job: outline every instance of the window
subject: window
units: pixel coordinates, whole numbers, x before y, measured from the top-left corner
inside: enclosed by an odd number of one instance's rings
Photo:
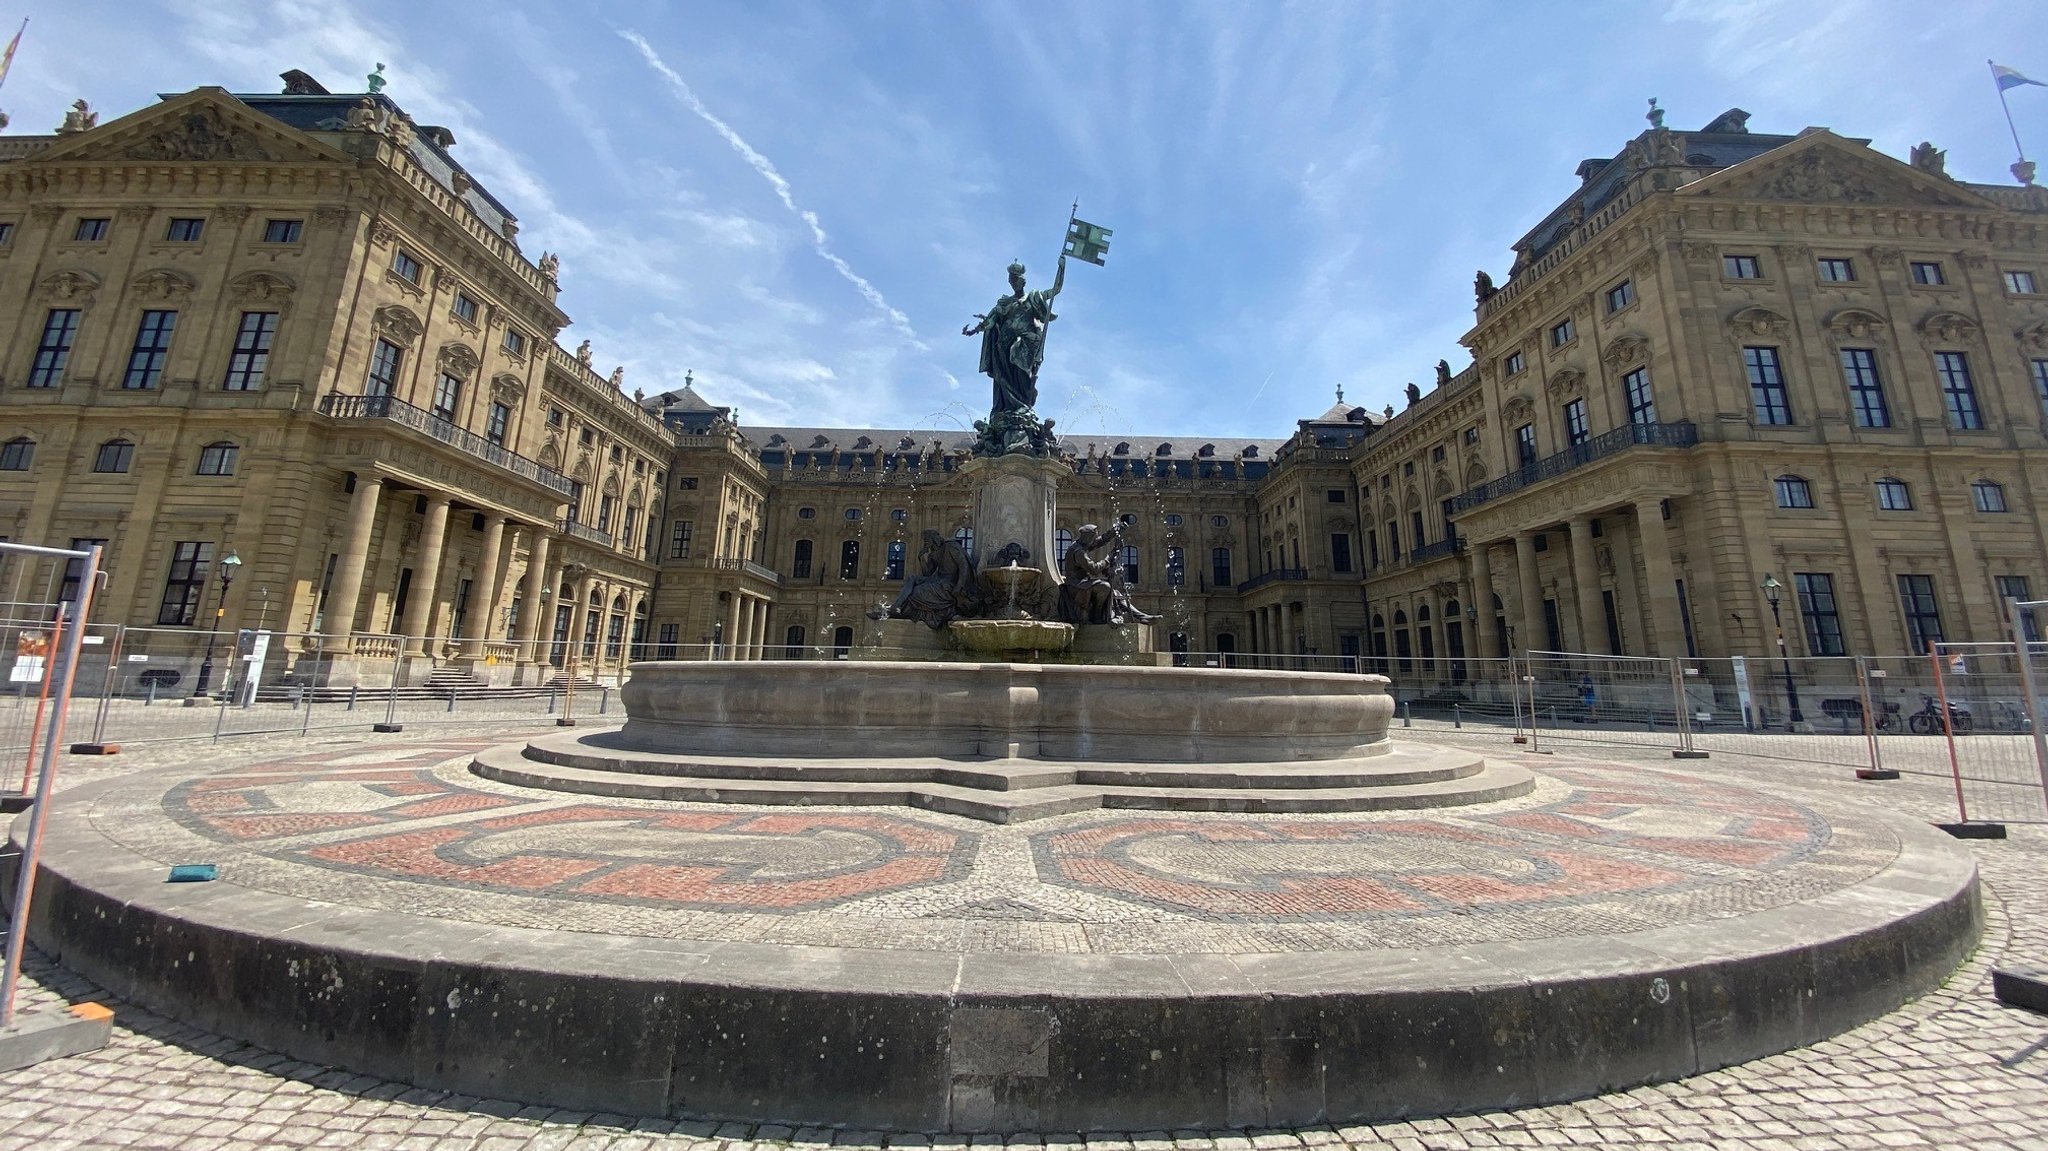
[[[893,523],[902,524],[907,523],[908,517],[908,511],[904,508],[896,508],[891,510],[890,517]]]
[[[571,480],[570,485],[570,492],[566,502],[567,506],[565,516],[566,522],[575,523],[581,522],[585,485],[580,481]]]
[[[863,509],[856,507],[844,508],[843,516],[846,521],[851,522],[858,522],[862,520],[863,516]]]
[[[515,357],[524,357],[527,349],[527,337],[517,330],[508,328],[505,332],[502,343],[503,350],[508,354]]]
[[[2003,273],[2003,277],[2007,291],[2012,294],[2036,294],[2037,290],[2036,280],[2033,272],[2024,270],[2010,270]]]
[[[1074,534],[1067,529],[1061,528],[1054,532],[1054,549],[1053,562],[1056,568],[1063,565],[1068,553],[1074,542]]]
[[[1625,396],[1629,422],[1633,425],[1647,425],[1657,423],[1657,418],[1646,368],[1637,368],[1623,376]]]
[[[1532,467],[1538,460],[1536,437],[1533,424],[1523,424],[1515,432],[1519,467]]]
[[[1840,656],[1846,654],[1838,609],[1832,584],[1832,576],[1824,573],[1794,573],[1794,582],[1799,612],[1804,628],[1809,656]]]
[[[14,227],[14,223],[10,221],[0,221],[0,245],[11,243]]]
[[[211,560],[212,543],[203,541],[175,542],[170,569],[156,622],[161,625],[188,626],[194,622]]]
[[[26,386],[33,388],[48,388],[57,386],[68,360],[68,356],[76,337],[81,313],[76,309],[53,309],[48,313]]]
[[[1404,477],[1413,477],[1415,473],[1415,465],[1412,460],[1404,462],[1403,467],[1403,473]]]
[[[504,446],[508,437],[511,409],[508,405],[493,401],[489,406],[487,420],[486,439],[494,445]]]
[[[800,520],[810,520],[815,518],[816,512],[814,508],[810,507],[800,507],[797,511],[797,518]]]
[[[1774,347],[1744,347],[1745,366],[1751,388],[1755,422],[1765,425],[1786,425],[1792,423],[1788,397],[1781,369],[1778,350]]]
[[[1377,569],[1381,564],[1378,534],[1375,530],[1367,529],[1366,536],[1367,560],[1369,568]]]
[[[1121,551],[1121,556],[1124,580],[1127,585],[1136,586],[1139,576],[1139,555],[1137,547],[1133,545],[1126,545]]]
[[[1977,511],[1989,513],[2003,513],[2009,510],[2003,486],[1993,481],[1981,480],[1972,484],[1973,503]]]
[[[232,442],[222,441],[205,446],[200,453],[197,474],[209,476],[230,476],[235,473],[239,448]]]
[[[1550,329],[1550,343],[1552,347],[1561,347],[1574,341],[1576,337],[1574,322],[1570,318],[1566,318],[1553,325]]]
[[[1855,280],[1853,264],[1849,258],[1822,258],[1817,261],[1819,277],[1824,282],[1850,282]]]
[[[844,540],[842,546],[839,567],[839,579],[846,581],[858,580],[860,556],[860,542],[856,540]]]
[[[1875,482],[1879,508],[1883,510],[1911,510],[1913,506],[1908,485],[1900,479],[1888,477]]]
[[[2009,609],[2010,601],[2032,602],[2027,577],[2018,575],[2004,575],[1995,577],[1996,592],[2002,608]],[[2026,608],[2021,611],[2022,636],[2030,643],[2040,642],[2042,638],[2036,609]]]
[[[597,521],[595,526],[598,531],[608,533],[611,529],[613,517],[617,506],[617,498],[609,493],[601,495]]]
[[[689,559],[693,527],[692,520],[677,520],[673,522],[669,550],[669,559]]]
[[[277,326],[278,312],[244,312],[241,317],[223,386],[225,390],[258,390],[262,385]]]
[[[1567,446],[1575,446],[1584,443],[1590,438],[1588,425],[1586,404],[1584,398],[1576,398],[1563,406],[1563,414],[1567,435]]]
[[[547,410],[547,424],[551,427],[561,427],[564,422],[564,413],[562,409],[550,406]],[[694,487],[694,484],[683,484],[687,487]]]
[[[1465,429],[1463,436],[1463,441],[1465,445],[1470,446],[1477,445],[1479,441],[1479,430],[1476,425]]]
[[[105,240],[108,234],[111,221],[107,218],[89,218],[79,218],[76,224],[73,238],[75,242],[95,242]]]
[[[28,471],[33,461],[35,442],[27,437],[15,437],[0,445],[0,471]]]
[[[1723,255],[1724,277],[1735,279],[1752,279],[1761,278],[1760,265],[1757,257],[1753,255]]]
[[[594,428],[587,426],[579,428],[579,444],[586,447],[594,445],[596,440],[596,433]]]
[[[1851,348],[1841,350],[1840,357],[1845,380],[1852,406],[1852,414],[1856,426],[1867,428],[1889,428],[1891,423],[1878,372],[1875,350]]]
[[[610,462],[617,464],[622,462],[624,457],[623,446],[615,444],[610,447],[609,456]]]
[[[440,419],[452,422],[456,421],[462,382],[454,376],[445,372],[438,375],[435,388],[432,407],[432,414]]]
[[[2036,388],[2037,395],[2044,406],[2044,410],[2048,410],[2048,359],[2035,359],[2030,362],[2031,375]]]
[[[1636,293],[1631,281],[1624,281],[1608,290],[1605,295],[1607,312],[1614,313],[1631,306],[1636,301]]]
[[[1167,586],[1176,588],[1185,586],[1185,557],[1184,548],[1177,546],[1168,546],[1167,551],[1166,576]]]
[[[1217,547],[1212,549],[1212,580],[1213,586],[1220,589],[1232,586],[1232,575],[1231,550],[1227,547]]]
[[[168,310],[148,310],[143,313],[122,383],[123,389],[153,389],[159,383],[178,314]]]
[[[1946,283],[1942,266],[1939,262],[1915,261],[1910,264],[1911,279],[1914,284],[1925,286],[1940,286]]]
[[[452,314],[460,320],[473,325],[478,322],[479,306],[476,300],[465,293],[457,292],[454,297],[451,307]]]
[[[1960,430],[1974,430],[1983,428],[1981,412],[1978,406],[1966,354],[1961,352],[1936,352],[1937,372],[1941,379],[1944,404],[1951,427]]]
[[[378,339],[373,349],[365,392],[368,396],[390,396],[395,390],[404,354],[402,349],[386,340]]]
[[[1931,645],[1942,641],[1943,633],[1931,575],[1901,574],[1897,578],[1910,643],[1916,652],[1927,652]]]
[[[975,535],[972,528],[964,525],[956,529],[953,537],[963,551],[971,557],[975,557],[974,546]]]
[[[1338,573],[1349,573],[1353,571],[1353,560],[1349,533],[1337,532],[1330,535],[1332,571]]]
[[[73,558],[66,561],[58,592],[58,600],[75,605],[83,576],[84,558]],[[69,547],[75,551],[86,551],[95,546],[104,546],[108,541],[104,538],[85,538],[73,537]],[[106,556],[102,553],[102,570],[105,570]]]
[[[116,439],[100,445],[96,454],[93,470],[96,473],[128,473],[131,469],[135,445],[126,439]]]
[[[1419,511],[1412,511],[1411,516],[1411,551],[1424,545],[1426,540],[1423,514]]]
[[[1521,352],[1517,351],[1507,356],[1505,360],[1505,374],[1511,376],[1521,373],[1525,368],[1525,361]]]
[[[904,540],[892,540],[887,546],[885,564],[885,578],[889,580],[900,580],[904,578],[906,558],[906,545]]]
[[[1804,478],[1792,475],[1785,475],[1777,478],[1774,482],[1777,506],[1781,508],[1796,509],[1812,509],[1814,505],[1810,484]]]
[[[172,218],[169,222],[165,240],[172,242],[197,242],[201,238],[204,222],[202,218]]]
[[[1441,463],[1445,461],[1447,456],[1447,449],[1442,445],[1437,445],[1432,450],[1432,462]]]
[[[420,262],[402,249],[396,249],[394,253],[391,271],[405,281],[416,284],[420,282],[423,270]]]
[[[262,242],[270,244],[287,244],[296,243],[300,240],[303,221],[298,219],[283,219],[273,218],[266,221]]]
[[[1229,517],[1225,515],[1211,515],[1210,522],[1212,528],[1221,529],[1229,528]],[[2048,361],[2043,361],[2043,371],[2048,373]],[[2048,388],[2048,384],[2044,384],[2044,388]]]
[[[790,575],[793,579],[807,579],[811,576],[812,566],[813,541],[806,539],[795,541]]]

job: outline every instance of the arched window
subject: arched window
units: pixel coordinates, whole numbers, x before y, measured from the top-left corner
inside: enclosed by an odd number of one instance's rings
[[[1814,505],[1810,484],[1805,478],[1789,474],[1777,477],[1774,483],[1777,507],[1785,508],[1812,509]]]
[[[848,659],[853,642],[854,633],[852,627],[842,625],[834,629],[834,658],[839,659]]]
[[[839,567],[839,578],[848,581],[859,579],[860,544],[859,540],[845,540],[842,545]]]
[[[795,541],[790,575],[792,579],[807,579],[811,576],[812,568],[813,541],[806,539]]]
[[[230,442],[222,441],[204,446],[199,456],[197,474],[213,476],[229,476],[235,474],[238,458],[238,446]]]
[[[134,443],[125,439],[114,439],[101,444],[97,451],[93,468],[94,473],[126,473],[130,471],[134,450]]]
[[[1405,612],[1397,609],[1393,617],[1394,630],[1393,634],[1397,671],[1404,674],[1411,673],[1413,669],[1411,634],[1408,627],[1408,619]]]
[[[1168,587],[1182,587],[1185,583],[1185,560],[1184,549],[1178,546],[1168,546],[1167,551],[1166,578]]]
[[[885,578],[892,580],[902,580],[905,576],[906,543],[902,540],[893,540],[888,545],[886,555],[886,569]]]
[[[1232,575],[1231,552],[1228,547],[1217,547],[1212,549],[1212,582],[1217,589],[1229,589],[1232,585]]]
[[[35,442],[27,437],[17,437],[6,441],[5,445],[0,445],[0,471],[27,471],[32,464]]]
[[[962,526],[956,530],[953,538],[971,559],[974,555],[974,532],[972,528],[967,526]]]

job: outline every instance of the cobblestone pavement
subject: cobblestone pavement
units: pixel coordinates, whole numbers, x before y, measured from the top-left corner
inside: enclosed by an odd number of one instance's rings
[[[645,1120],[561,1112],[437,1093],[313,1066],[148,1014],[34,958],[26,988],[30,1006],[96,997],[116,1010],[115,1040],[109,1049],[0,1075],[0,1147],[191,1147],[680,1148],[741,1151],[752,1146],[1040,1146],[1068,1151],[1253,1151],[1337,1144],[1412,1149],[1567,1146],[1795,1149],[1886,1147],[2048,1148],[2048,1018],[2004,1007],[1990,996],[1992,965],[2048,965],[2048,893],[2039,877],[2048,860],[2048,828],[2015,825],[2010,840],[1972,843],[1986,882],[1987,929],[1980,952],[1941,989],[1890,1015],[1820,1045],[1686,1080],[1570,1104],[1370,1126],[1251,1132],[1152,1132],[964,1139]],[[1862,784],[1840,765],[1810,766],[1717,753],[1712,760],[1674,765],[1661,749],[1574,748],[1575,752],[1769,790],[1815,805],[1859,799],[1924,818],[1953,819],[1953,791],[1937,776]],[[159,747],[116,760],[66,760],[70,782],[206,757],[207,764],[229,767],[306,749],[296,741],[288,746]],[[349,736],[320,741],[338,757],[408,738]]]

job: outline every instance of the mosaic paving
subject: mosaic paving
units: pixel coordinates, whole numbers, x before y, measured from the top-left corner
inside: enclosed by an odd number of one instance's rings
[[[140,776],[97,800],[94,826],[132,850],[163,863],[217,861],[224,881],[311,899],[471,921],[646,936],[937,950],[1222,953],[1369,948],[1616,932],[1741,915],[1808,899],[1872,876],[1898,853],[1888,828],[1751,789],[1662,771],[1545,757],[1520,761],[1540,774],[1538,790],[1522,799],[1447,811],[1315,816],[1155,815],[1094,811],[1011,827],[898,808],[787,808],[669,804],[528,791],[479,779],[466,770],[467,756],[486,741],[450,739],[327,761],[312,755],[211,774],[179,772]]]

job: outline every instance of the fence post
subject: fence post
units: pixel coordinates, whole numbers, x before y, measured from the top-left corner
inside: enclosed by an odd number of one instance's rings
[[[1453,709],[1454,730],[1462,730],[1461,713],[1461,707],[1459,703],[1453,702]]]
[[[2036,754],[2037,770],[2042,780],[2044,801],[2048,803],[2048,731],[2044,731],[2038,702],[2037,683],[2031,664],[2031,646],[2025,635],[2022,605],[2016,600],[2010,600],[2009,613],[2019,665],[2027,718]]]
[[[556,719],[556,725],[562,727],[572,727],[577,725],[573,715],[573,699],[577,668],[577,655],[572,651],[567,660],[563,699],[563,714]]]
[[[1857,778],[1867,780],[1894,780],[1899,778],[1899,771],[1885,769],[1882,764],[1880,741],[1878,737],[1878,726],[1883,713],[1877,710],[1882,701],[1872,695],[1872,678],[1884,678],[1884,670],[1868,668],[1868,657],[1858,656],[1855,660],[1869,761],[1869,765],[1856,771]]]
[[[115,628],[107,659],[106,668],[101,687],[99,703],[95,710],[93,732],[90,742],[73,744],[70,749],[73,754],[113,755],[121,752],[121,744],[105,742],[105,733],[126,630],[125,624]]]
[[[1539,726],[1537,706],[1537,678],[1534,673],[1535,665],[1532,658],[1528,663],[1530,669],[1529,673],[1523,676],[1523,682],[1527,685],[1529,726],[1528,731],[1528,747],[1533,752],[1539,752]]]
[[[1405,729],[1412,726],[1411,700],[1403,699],[1401,703],[1402,715],[1402,725]]]
[[[146,707],[154,705],[158,681],[153,678],[147,681],[144,705]]]
[[[382,723],[372,723],[372,732],[383,733],[403,732],[403,725],[397,722],[395,716],[398,685],[404,661],[405,638],[401,636],[397,638],[396,647],[387,695],[386,717]]]
[[[607,713],[610,690],[609,686],[601,686],[600,705],[598,712],[599,716]]]
[[[1510,655],[1507,659],[1507,686],[1509,690],[1514,726],[1514,732],[1510,742],[1517,744],[1525,744],[1529,741],[1524,729],[1521,693],[1521,681],[1516,670],[1514,657]]]
[[[1685,676],[1697,674],[1696,669],[1683,667],[1680,660],[1674,658],[1669,661],[1670,676],[1675,706],[1674,712],[1677,728],[1678,747],[1671,752],[1674,759],[1709,759],[1709,753],[1696,747],[1691,727],[1692,717],[1684,685]]]

